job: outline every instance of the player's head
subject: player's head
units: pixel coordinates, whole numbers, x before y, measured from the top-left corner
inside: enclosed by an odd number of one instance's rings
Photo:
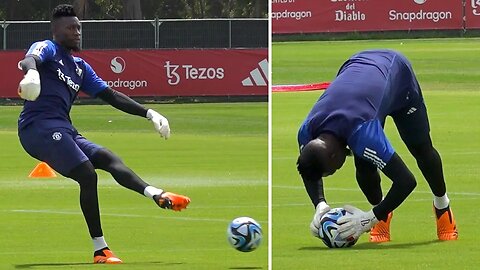
[[[322,134],[320,137],[309,142],[302,150],[297,162],[297,168],[302,177],[315,178],[325,177],[334,174],[338,169],[342,167],[345,161],[346,157],[350,152],[342,142],[336,137],[330,134]]]
[[[80,33],[81,25],[72,6],[67,4],[61,4],[54,8],[52,12],[51,23],[51,27],[54,40],[58,43],[64,47],[69,50],[78,51],[80,50]]]

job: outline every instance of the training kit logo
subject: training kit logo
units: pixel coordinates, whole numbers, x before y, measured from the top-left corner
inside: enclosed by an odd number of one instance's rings
[[[251,71],[249,76],[243,80],[242,81],[242,85],[245,86],[266,86],[268,81],[268,61],[269,60],[265,59],[258,63],[258,67],[255,68]]]
[[[145,80],[122,80],[119,78],[115,79],[117,80],[105,81],[109,87],[116,88],[129,88],[127,89],[133,90],[137,88],[144,88],[148,87],[148,82]],[[125,71],[126,66],[126,62],[122,57],[118,56],[117,56],[110,60],[110,67],[112,71],[116,74],[118,74],[118,76]]]
[[[62,140],[61,139],[62,137],[62,133],[58,132],[54,132],[52,135],[52,139],[56,141]]]
[[[182,80],[182,78],[189,80],[222,80],[225,76],[225,72],[223,68],[207,67],[196,67],[192,65],[188,64],[181,65],[177,64],[173,64],[169,61],[165,61],[164,67],[166,72],[167,80],[168,84],[172,86],[178,85]]]
[[[121,73],[125,70],[126,64],[125,60],[121,57],[117,56],[112,59],[110,65],[111,63],[110,67],[113,72],[117,74]]]

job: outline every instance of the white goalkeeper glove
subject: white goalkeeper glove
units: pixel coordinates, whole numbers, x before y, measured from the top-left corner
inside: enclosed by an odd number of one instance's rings
[[[146,116],[148,120],[152,121],[156,130],[160,135],[160,136],[166,138],[164,139],[168,139],[170,136],[170,129],[168,120],[163,116],[157,112],[151,109],[149,109]]]
[[[331,210],[331,209],[327,203],[323,201],[322,201],[317,205],[316,210],[312,221],[310,224],[310,230],[313,236],[319,238],[319,234],[320,222],[321,219],[324,214]]]
[[[379,222],[374,214],[372,210],[365,212],[353,206],[349,205],[345,205],[344,209],[351,214],[338,218],[338,224],[342,224],[338,227],[339,236],[344,239],[351,237],[358,239],[360,235],[370,230],[375,224]]]
[[[19,96],[23,99],[30,101],[34,101],[37,99],[40,94],[41,87],[40,84],[40,76],[37,70],[31,69],[29,69],[22,80],[20,81],[18,91]]]

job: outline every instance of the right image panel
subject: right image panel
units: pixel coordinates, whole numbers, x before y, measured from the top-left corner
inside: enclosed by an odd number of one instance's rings
[[[444,2],[421,0],[396,1],[392,0],[376,1],[337,0],[323,1],[292,0],[288,1],[272,1],[272,95],[272,269],[317,269],[334,267],[341,269],[448,269],[456,268],[474,269],[476,265],[479,216],[475,206],[480,205],[480,106],[480,3],[460,0]]]

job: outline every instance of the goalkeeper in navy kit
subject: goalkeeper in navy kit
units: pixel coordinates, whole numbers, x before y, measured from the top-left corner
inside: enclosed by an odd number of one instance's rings
[[[298,138],[300,153],[297,163],[298,170],[302,178],[307,192],[315,208],[315,214],[310,226],[312,233],[318,237],[320,219],[330,208],[325,199],[322,178],[331,175],[343,165],[347,155],[353,153],[357,183],[373,208],[365,212],[355,207],[347,205],[345,209],[352,214],[339,219],[339,233],[342,238],[357,237],[370,230],[370,242],[383,242],[390,241],[390,223],[394,210],[406,199],[416,186],[416,179],[386,138],[383,128],[387,115],[392,117],[403,141],[416,161],[433,194],[433,209],[435,213],[438,240],[454,240],[459,237],[446,189],[441,158],[431,141],[427,112],[421,90],[409,61],[402,55],[394,51],[386,50],[368,50],[354,55],[343,64],[333,82],[318,100],[299,129]],[[392,186],[385,196],[382,192],[379,170],[392,181]]]
[[[149,119],[162,137],[168,138],[170,134],[170,127],[167,119],[156,111],[145,108],[125,95],[109,87],[97,75],[89,64],[79,57],[72,56],[71,52],[80,50],[80,31],[81,25],[71,5],[59,5],[53,10],[51,22],[53,39],[36,42],[30,47],[20,65],[25,75],[19,86],[19,96],[26,100],[18,121],[18,134],[24,150],[33,157],[48,164],[59,173],[76,181],[80,187],[80,206],[87,224],[94,248],[94,263],[106,263],[113,264],[122,262],[109,248],[104,238],[101,226],[97,190],[97,175],[94,169],[100,169],[109,172],[120,185],[153,199],[159,207],[179,211],[186,208],[190,201],[188,197],[168,192],[150,185],[145,182],[124,164],[119,157],[107,149],[89,141],[79,133],[72,124],[69,114],[72,105],[80,90],[93,97],[98,97],[121,111]]]

